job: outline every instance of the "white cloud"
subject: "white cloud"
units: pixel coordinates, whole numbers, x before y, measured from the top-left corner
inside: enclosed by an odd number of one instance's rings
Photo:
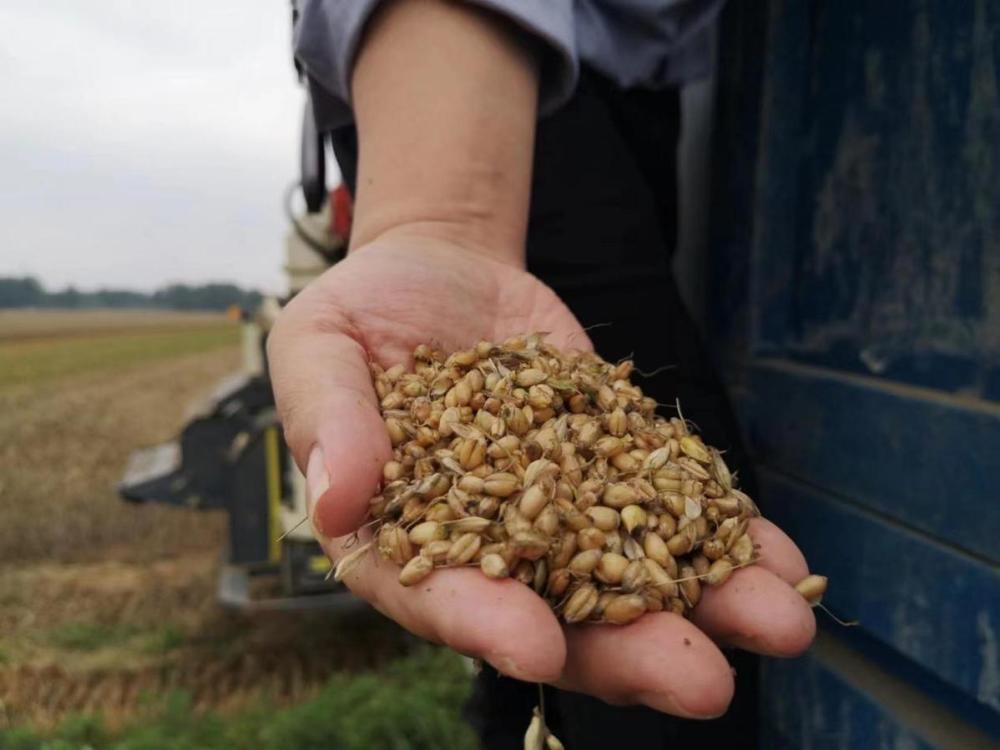
[[[18,1],[0,6],[0,225],[0,273],[34,273],[54,287],[72,283],[88,288],[106,284],[151,288],[167,281],[224,279],[281,289],[281,242],[286,228],[279,204],[284,186],[295,178],[302,93],[291,66],[289,5],[280,0],[148,3],[108,0],[45,2]]]

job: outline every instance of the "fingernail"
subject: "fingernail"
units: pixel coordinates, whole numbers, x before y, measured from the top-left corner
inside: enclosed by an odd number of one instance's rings
[[[662,712],[681,718],[701,721],[715,719],[721,717],[726,711],[715,713],[698,713],[690,711],[679,704],[674,695],[641,691],[631,696],[625,703],[630,704],[641,704]]]
[[[486,657],[488,662],[502,675],[516,678],[520,676],[522,671],[519,665],[512,659],[508,656],[495,655],[490,655]]]
[[[523,667],[510,657],[506,655],[494,654],[485,654],[483,658],[493,666],[500,674],[511,678],[529,682],[548,682],[556,678],[551,675],[544,675],[537,672],[537,670]]]
[[[315,445],[312,450],[308,459],[306,475],[307,499],[307,506],[314,527],[317,532],[325,536],[319,524],[316,512],[316,501],[328,490],[330,482],[323,452],[319,445]]]

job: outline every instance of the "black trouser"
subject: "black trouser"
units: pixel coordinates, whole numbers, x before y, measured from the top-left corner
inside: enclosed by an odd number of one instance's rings
[[[609,361],[631,356],[640,370],[658,374],[637,380],[647,393],[666,405],[679,400],[685,417],[696,424],[709,443],[728,450],[727,458],[746,483],[751,474],[741,449],[732,412],[695,327],[680,298],[669,266],[676,236],[676,154],[680,123],[679,92],[623,91],[585,67],[575,95],[563,108],[538,123],[527,246],[528,268],[553,288],[588,331],[597,351]],[[631,745],[658,750],[675,741],[727,742],[729,748],[751,748],[756,746],[756,665],[751,657],[736,655],[737,697],[727,717],[709,723],[681,720],[643,708],[615,708],[588,696],[546,688],[547,720],[569,750],[607,749]],[[536,686],[505,678],[486,666],[480,674],[468,712],[487,750],[519,750],[538,695]],[[356,139],[351,129],[334,133],[335,151],[346,181],[353,191],[356,168]]]

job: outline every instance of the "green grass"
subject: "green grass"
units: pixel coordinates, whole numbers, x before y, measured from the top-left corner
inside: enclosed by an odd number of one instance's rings
[[[133,637],[136,633],[136,628],[125,626],[107,626],[90,623],[70,623],[50,631],[48,638],[49,642],[62,649],[87,652],[95,651],[107,646],[119,645]]]
[[[192,713],[188,696],[174,692],[151,707],[145,720],[117,733],[110,732],[97,718],[82,716],[68,720],[54,732],[43,737],[27,729],[15,729],[0,735],[0,750],[216,750],[442,750],[460,750],[477,747],[472,731],[463,721],[460,715],[472,682],[458,657],[448,651],[427,648],[396,662],[377,674],[335,675],[316,698],[290,708],[274,709],[265,705],[229,718],[213,714],[199,716]]]
[[[37,340],[0,342],[0,389],[18,384],[49,381],[62,377],[101,372],[114,371],[152,361],[208,351],[236,344],[238,340],[238,329],[233,323],[221,322],[216,326],[204,326],[162,331],[129,331],[111,334]]]
[[[65,651],[92,652],[108,647],[120,647],[127,644],[135,648],[138,652],[149,655],[160,655],[165,654],[186,644],[188,639],[183,632],[173,625],[167,625],[159,629],[144,633],[138,627],[127,625],[109,626],[91,623],[70,623],[48,631],[47,642]]]
[[[155,655],[165,654],[183,645],[187,642],[187,638],[183,632],[173,625],[168,625],[153,633],[143,640],[141,650],[145,653]]]

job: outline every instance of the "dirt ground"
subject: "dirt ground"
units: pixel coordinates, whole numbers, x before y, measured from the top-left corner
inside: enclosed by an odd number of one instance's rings
[[[190,354],[174,341],[161,353],[137,346],[122,352],[115,329],[133,337],[136,330],[113,319],[98,334],[75,328],[64,336],[40,326],[48,346],[40,356],[52,358],[51,347],[90,340],[89,348],[105,346],[116,352],[112,367],[98,365],[34,381],[27,378],[0,388],[0,727],[18,723],[47,728],[68,714],[82,711],[103,714],[113,725],[126,720],[152,698],[174,688],[189,692],[198,708],[234,709],[263,697],[281,703],[301,699],[316,690],[334,670],[371,667],[398,653],[403,646],[399,633],[372,615],[337,621],[327,616],[279,615],[240,617],[223,612],[215,602],[217,564],[224,542],[224,516],[193,511],[122,503],[114,489],[131,449],[171,438],[186,420],[183,406],[204,395],[218,379],[238,366],[235,328],[222,345],[210,346],[193,330]],[[0,327],[0,354],[28,371],[33,350],[22,349],[24,339],[5,338]]]
[[[217,313],[146,310],[54,310],[12,310],[0,310],[0,340],[51,338],[64,339],[71,336],[92,336],[99,333],[119,334],[125,332],[178,329],[189,331],[203,327],[218,327],[226,318]]]

